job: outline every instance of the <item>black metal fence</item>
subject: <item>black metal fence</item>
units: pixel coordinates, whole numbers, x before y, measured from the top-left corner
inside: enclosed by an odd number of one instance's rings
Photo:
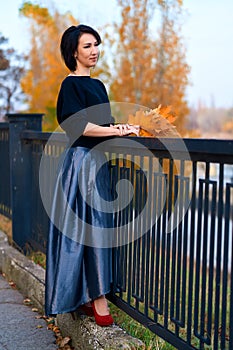
[[[0,123],[0,178],[0,212],[4,215],[9,218],[11,218],[11,211],[10,188],[10,168],[9,145],[9,123]]]
[[[118,243],[114,249],[114,259],[113,270],[114,276],[113,291],[108,298],[134,318],[179,349],[233,349],[233,214],[233,141],[193,139],[174,139],[130,138],[125,145],[117,139],[113,140],[107,153],[112,171],[113,188],[122,180],[129,180],[134,189],[134,196],[124,210],[119,212],[116,219]],[[49,144],[50,133],[41,133],[41,115],[9,115],[9,123],[0,124],[0,212],[13,220],[13,238],[20,247],[25,248],[28,244],[35,249],[45,251],[48,226],[48,218],[42,203],[39,188],[39,166],[42,153],[47,158],[48,174],[54,174],[60,157],[66,146],[65,134],[57,134]],[[131,190],[123,183],[121,190],[125,193]],[[48,185],[47,192],[52,198],[52,190]]]

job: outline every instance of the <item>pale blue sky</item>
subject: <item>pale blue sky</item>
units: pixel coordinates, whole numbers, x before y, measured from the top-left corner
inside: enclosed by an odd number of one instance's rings
[[[187,49],[186,59],[191,68],[190,80],[192,84],[187,90],[187,98],[190,105],[196,106],[199,100],[209,106],[214,103],[216,107],[233,107],[233,47],[232,43],[233,33],[233,0],[183,0],[184,6],[188,13],[185,17],[182,33]],[[81,22],[97,27],[110,22],[117,17],[117,12],[115,0],[90,0],[84,4],[84,0],[55,0],[56,7],[62,12],[69,11]],[[28,32],[27,31],[26,20],[18,16],[18,9],[23,0],[1,0],[0,15],[0,31],[5,37],[9,38],[9,44],[20,52],[27,50],[29,46]],[[34,2],[47,6],[52,1],[50,0],[39,0]]]

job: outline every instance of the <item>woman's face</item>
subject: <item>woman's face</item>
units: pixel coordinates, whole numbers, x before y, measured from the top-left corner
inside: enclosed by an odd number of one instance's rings
[[[82,66],[82,67],[86,68],[90,68],[95,66],[97,62],[99,54],[99,52],[98,43],[96,39],[92,34],[85,33],[84,32],[79,39],[79,41],[76,53],[77,59],[76,57],[78,67]]]

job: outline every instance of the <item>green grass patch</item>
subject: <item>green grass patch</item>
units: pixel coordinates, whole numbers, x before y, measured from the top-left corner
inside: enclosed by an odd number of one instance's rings
[[[27,254],[27,257],[35,263],[39,265],[45,269],[46,267],[46,255],[43,253],[38,251],[36,252],[32,251]]]
[[[164,340],[157,336],[147,328],[142,325],[133,319],[128,315],[113,304],[109,303],[111,313],[113,317],[116,324],[117,324],[129,334],[134,337],[141,340],[146,346],[146,350],[170,350],[177,349],[173,347],[173,346],[166,342]]]

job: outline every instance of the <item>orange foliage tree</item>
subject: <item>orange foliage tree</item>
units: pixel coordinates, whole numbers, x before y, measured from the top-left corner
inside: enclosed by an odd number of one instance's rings
[[[232,137],[233,137],[233,120],[228,120],[230,121],[226,121],[223,125],[222,130],[227,133]]]
[[[177,130],[182,133],[184,132],[184,119],[188,112],[188,107],[185,98],[185,90],[188,84],[188,78],[189,68],[185,60],[185,52],[180,34],[179,17],[182,11],[182,1],[178,0],[163,1],[157,0],[157,2],[148,0],[118,0],[118,4],[121,9],[121,20],[120,24],[115,24],[115,28],[118,38],[117,51],[115,57],[115,76],[111,88],[112,97],[115,101],[136,103],[153,109],[160,105],[165,106],[170,106],[174,112],[178,117],[176,121]],[[154,15],[155,5],[160,11],[161,17],[160,24],[157,30],[158,38],[151,34],[152,30],[152,24],[155,25],[153,13]]]
[[[43,130],[53,130],[57,127],[56,112],[55,108],[58,91],[60,87],[61,82],[67,74],[68,70],[62,61],[59,48],[61,36],[65,29],[72,25],[76,25],[80,22],[74,18],[70,12],[61,15],[54,7],[51,9],[26,1],[20,8],[20,13],[30,21],[31,41],[31,47],[29,57],[30,68],[21,83],[23,90],[28,97],[29,111],[34,112],[45,112]],[[109,77],[107,64],[103,57],[101,57],[101,66],[94,69],[92,76],[105,76]]]
[[[20,14],[24,16],[30,20],[31,44],[31,48],[29,58],[30,67],[27,73],[21,82],[22,88],[28,98],[29,112],[40,112],[45,113],[44,124],[43,126],[45,130],[53,130],[57,125],[55,114],[55,102],[59,87],[59,84],[67,72],[66,68],[61,61],[59,47],[61,33],[66,26],[70,24],[73,18],[70,14],[60,15],[56,10],[52,15],[47,8],[36,5],[25,1],[20,9]]]

